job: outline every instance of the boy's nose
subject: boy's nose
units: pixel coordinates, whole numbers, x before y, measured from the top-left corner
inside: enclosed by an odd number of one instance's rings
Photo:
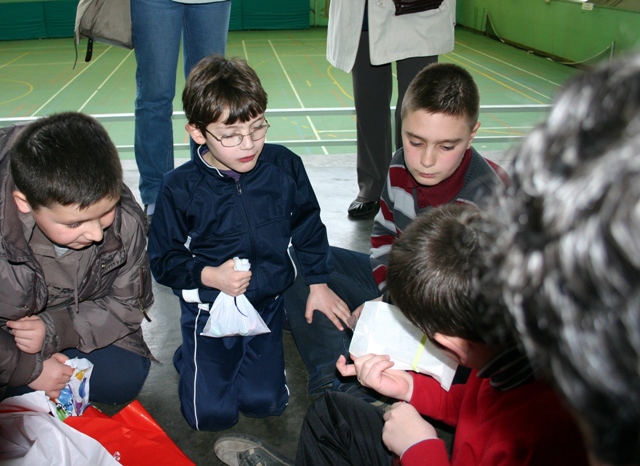
[[[436,162],[436,158],[435,149],[427,148],[422,155],[421,159],[421,163],[424,167],[428,168],[434,166]]]
[[[96,221],[88,222],[86,224],[87,228],[84,234],[85,238],[91,241],[98,242],[102,240],[103,236],[103,231],[101,223],[97,219]]]
[[[240,146],[243,149],[250,149],[254,147],[255,145],[255,141],[253,141],[250,135],[245,135]]]

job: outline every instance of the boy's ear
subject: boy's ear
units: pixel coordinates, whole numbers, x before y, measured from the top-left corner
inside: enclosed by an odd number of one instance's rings
[[[434,336],[434,340],[444,348],[446,353],[460,365],[467,365],[469,361],[470,342],[463,338],[436,333]]]
[[[203,135],[201,131],[195,125],[191,124],[186,124],[185,128],[192,138],[196,144],[201,145],[206,143],[206,139]]]
[[[18,191],[13,191],[12,195],[15,202],[17,206],[19,211],[26,214],[31,212],[32,209],[25,196],[22,192]]]
[[[480,121],[479,120],[474,126],[471,133],[471,137],[467,149],[470,147],[475,137],[478,130],[481,125]]]

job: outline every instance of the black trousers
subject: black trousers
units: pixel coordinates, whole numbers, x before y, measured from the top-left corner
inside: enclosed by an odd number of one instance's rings
[[[375,466],[391,465],[393,461],[391,452],[382,443],[383,411],[359,399],[340,392],[330,392],[315,401],[308,410],[304,420],[299,441],[295,465],[306,465],[333,466],[350,465]]]

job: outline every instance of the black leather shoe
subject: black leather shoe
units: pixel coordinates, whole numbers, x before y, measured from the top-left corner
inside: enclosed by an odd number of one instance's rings
[[[362,202],[355,199],[351,204],[348,209],[348,213],[349,217],[360,219],[369,218],[373,218],[377,213],[379,209],[379,201],[368,201]]]

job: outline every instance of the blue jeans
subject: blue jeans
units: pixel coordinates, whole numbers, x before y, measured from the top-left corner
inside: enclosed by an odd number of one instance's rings
[[[299,274],[294,283],[285,294],[285,304],[290,330],[309,374],[308,391],[310,395],[318,394],[339,378],[335,364],[340,354],[349,357],[348,349],[351,341],[352,333],[348,328],[341,333],[325,315],[318,311],[314,312],[312,324],[307,324],[304,315],[310,288],[305,284],[299,264],[292,248],[292,256]],[[380,294],[373,276],[368,255],[358,252],[335,247],[331,247],[334,269],[330,276],[328,285],[349,307],[352,312],[364,302],[377,298]]]
[[[176,75],[181,37],[183,42],[184,72],[186,77],[194,65],[206,56],[216,53],[225,55],[231,5],[231,1],[195,4],[184,4],[168,0],[131,0],[131,10],[135,56],[137,63],[136,78],[137,92],[135,104],[135,156],[140,176],[139,188],[143,204],[155,203],[163,174],[174,168],[172,111],[176,87]]]

